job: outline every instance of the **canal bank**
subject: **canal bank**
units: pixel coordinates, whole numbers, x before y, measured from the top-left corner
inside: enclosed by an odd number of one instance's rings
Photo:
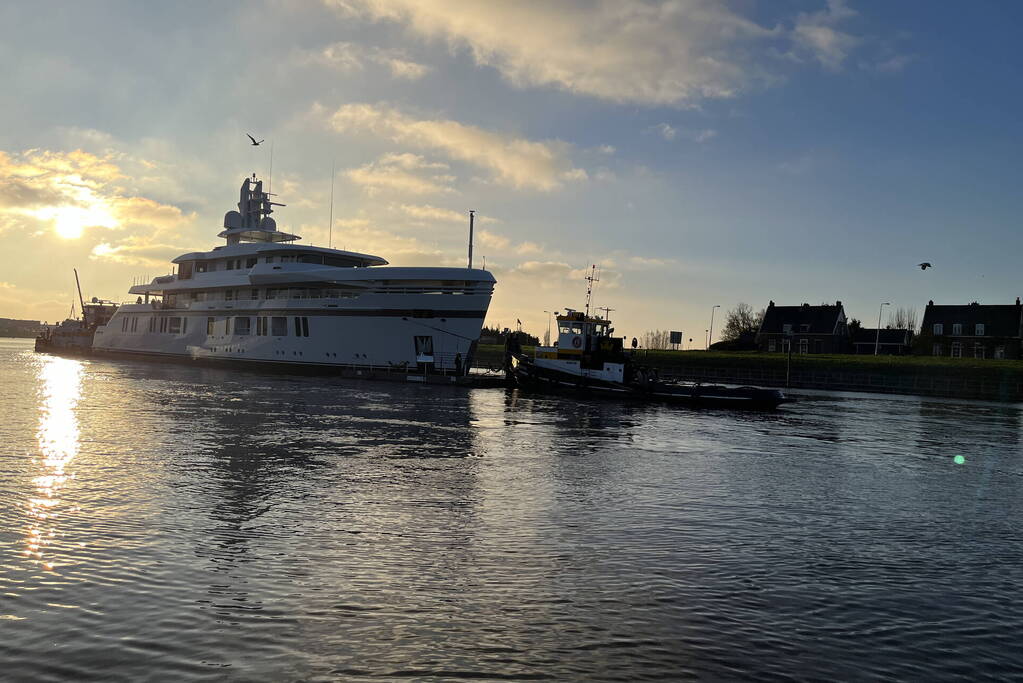
[[[662,378],[707,383],[749,384],[765,386],[847,391],[860,391],[1016,402],[1023,402],[1023,365],[1022,361],[961,359],[908,356],[802,355],[773,354],[750,352],[665,351],[640,349],[635,354],[636,361],[656,369]],[[483,365],[500,366],[503,350],[499,345],[480,345],[478,360]]]

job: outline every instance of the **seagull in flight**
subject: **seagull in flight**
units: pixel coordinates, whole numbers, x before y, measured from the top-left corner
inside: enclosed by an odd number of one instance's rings
[[[252,146],[257,146],[261,144],[261,143],[265,141],[263,140],[256,141],[254,137],[250,134],[246,133],[247,137],[252,141]]]
[[[930,267],[932,267],[932,264],[928,262],[923,262],[917,265],[922,269],[920,270],[925,270]]]

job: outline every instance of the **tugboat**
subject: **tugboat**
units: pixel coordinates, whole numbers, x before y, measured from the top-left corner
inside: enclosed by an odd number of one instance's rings
[[[622,397],[632,399],[669,402],[700,407],[723,407],[762,410],[772,410],[785,403],[792,402],[780,390],[746,386],[738,387],[692,383],[671,383],[659,380],[656,370],[639,364],[623,347],[623,338],[615,337],[609,319],[589,315],[588,304],[586,312],[569,309],[564,313],[557,315],[558,337],[553,346],[536,346],[534,358],[527,357],[512,336],[505,352],[505,369],[509,382],[524,389],[553,392],[573,392],[588,395]]]
[[[77,271],[75,269],[75,277],[82,314],[81,319],[69,318],[60,323],[44,328],[35,340],[34,351],[39,352],[74,354],[87,354],[91,352],[94,338],[97,328],[107,324],[118,309],[118,304],[94,297],[87,304],[82,297]]]

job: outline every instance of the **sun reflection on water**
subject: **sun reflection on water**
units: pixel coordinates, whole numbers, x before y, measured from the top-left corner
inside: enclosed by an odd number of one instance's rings
[[[37,435],[39,451],[39,473],[32,481],[36,489],[26,503],[29,519],[24,554],[35,559],[45,569],[54,570],[54,563],[44,559],[44,552],[57,535],[56,521],[60,516],[60,491],[74,474],[68,472],[68,467],[79,451],[79,427],[75,410],[80,397],[83,363],[71,359],[48,357],[43,361],[38,374],[41,394],[39,424]]]

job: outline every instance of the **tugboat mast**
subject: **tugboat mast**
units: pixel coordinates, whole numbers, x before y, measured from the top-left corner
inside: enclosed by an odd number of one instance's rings
[[[595,282],[599,282],[599,278],[597,272],[597,267],[594,263],[591,267],[591,273],[585,278],[588,283],[586,301],[585,315],[588,318],[590,314],[591,301],[593,286]]]

